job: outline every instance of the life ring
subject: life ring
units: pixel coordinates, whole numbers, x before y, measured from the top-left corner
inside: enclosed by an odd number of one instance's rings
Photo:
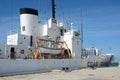
[[[20,53],[23,54],[24,54],[24,50],[20,50]]]

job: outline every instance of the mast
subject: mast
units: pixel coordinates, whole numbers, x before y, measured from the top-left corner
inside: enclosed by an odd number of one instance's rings
[[[55,12],[56,14],[55,9],[55,0],[52,0],[52,18],[55,19]]]

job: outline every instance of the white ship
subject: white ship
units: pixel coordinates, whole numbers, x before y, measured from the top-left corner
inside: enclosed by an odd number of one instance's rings
[[[10,33],[7,37],[7,44],[3,45],[0,45],[0,75],[4,75],[19,74],[25,73],[42,72],[51,71],[56,69],[61,70],[68,70],[84,68],[88,66],[88,61],[89,63],[92,59],[90,56],[89,59],[86,57],[82,58],[81,55],[82,54],[83,55],[81,47],[81,35],[78,31],[74,29],[66,30],[66,24],[63,22],[58,22],[55,17],[55,13],[54,0],[52,0],[52,18],[48,20],[45,24],[41,24],[40,20],[38,18],[38,11],[34,9],[30,8],[21,8],[20,11],[20,21],[21,33],[11,34]],[[99,62],[100,65],[102,61],[103,60],[96,61],[99,59],[95,59],[94,62]]]
[[[88,67],[92,67],[96,66],[97,67],[103,67],[107,66],[107,68],[110,64],[112,60],[113,62],[114,58],[114,54],[112,53],[104,54],[101,52],[102,51],[94,47],[90,48],[82,49],[82,52],[81,57],[84,59],[85,58],[87,62]]]

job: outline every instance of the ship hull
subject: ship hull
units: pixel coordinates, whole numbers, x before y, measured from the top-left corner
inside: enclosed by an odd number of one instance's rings
[[[53,70],[57,70],[55,69],[59,70],[68,69],[68,70],[77,69],[85,67],[87,67],[86,63],[85,65],[84,62],[79,59],[47,59],[33,60],[29,59],[31,60],[22,60],[24,59],[17,60],[1,59],[0,60],[0,75],[7,75],[20,74],[27,73],[42,72],[48,72]]]

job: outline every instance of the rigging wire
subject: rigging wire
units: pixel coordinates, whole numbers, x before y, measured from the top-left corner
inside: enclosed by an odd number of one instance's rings
[[[83,50],[83,13],[81,8],[81,47]]]
[[[61,1],[55,4],[58,5],[57,8],[58,10],[59,8],[59,13],[56,12],[57,16],[58,14],[58,19],[65,23],[65,19],[64,14],[63,6],[61,2]]]
[[[47,23],[48,18],[49,19],[50,14],[51,10],[50,12],[51,8],[50,1],[46,0],[45,2],[47,2],[45,4],[49,6],[44,6],[44,9],[41,9],[42,7],[38,10],[43,11],[40,13],[44,13],[40,16],[41,21],[42,20],[41,22],[43,25],[46,21]],[[42,5],[40,2],[39,3]]]
[[[11,8],[11,16],[10,19],[11,17],[10,21],[11,19],[10,27],[11,29],[9,30],[13,30],[13,0],[9,1],[11,2],[10,5],[11,5],[10,10]]]

